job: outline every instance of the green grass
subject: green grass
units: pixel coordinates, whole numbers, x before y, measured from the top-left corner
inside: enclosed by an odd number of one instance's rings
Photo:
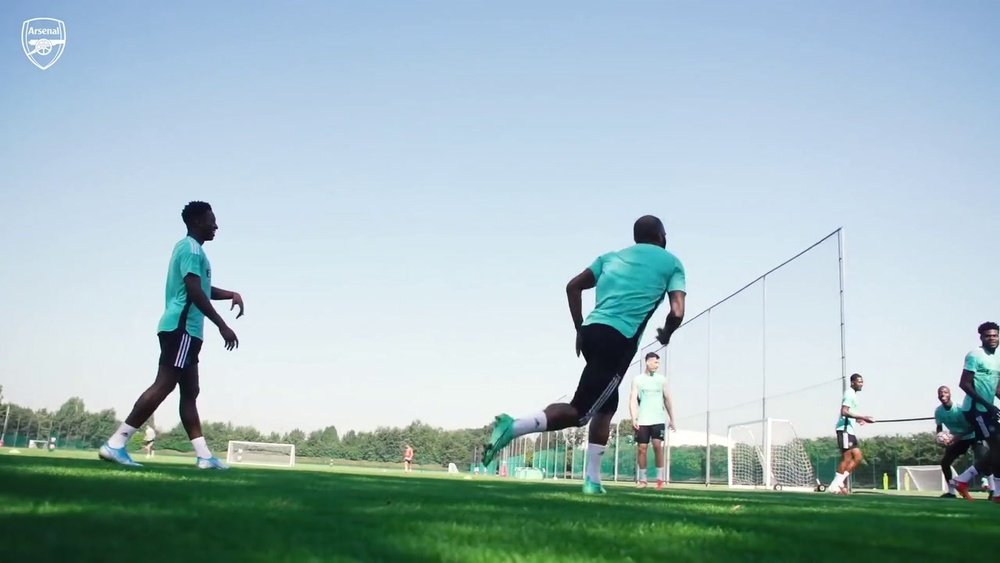
[[[954,558],[956,537],[967,545],[990,545],[998,536],[1000,507],[984,502],[973,503],[924,497],[870,494],[835,497],[813,493],[738,492],[675,487],[665,492],[611,486],[605,497],[584,497],[576,484],[514,482],[506,479],[405,475],[399,472],[367,471],[235,469],[228,472],[207,472],[166,459],[132,470],[99,462],[92,451],[85,458],[25,452],[21,455],[0,454],[0,561],[70,560],[75,561],[472,561],[656,561],[796,561],[910,561]]]

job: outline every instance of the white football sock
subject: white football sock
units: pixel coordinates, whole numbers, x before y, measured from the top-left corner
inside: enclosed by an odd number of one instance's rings
[[[124,447],[133,434],[137,431],[137,429],[123,422],[116,431],[108,440],[109,447],[117,449]]]
[[[947,484],[948,488],[948,493],[952,494],[953,495],[957,494],[956,488],[955,487],[955,483],[954,479],[950,479],[952,480],[948,480]]]
[[[602,457],[606,449],[606,445],[601,445],[589,443],[587,450],[587,477],[594,483],[601,483],[601,463]]]
[[[516,419],[513,424],[513,432],[515,437],[519,437],[530,433],[543,432],[547,429],[547,418],[543,410],[537,413],[529,416]]]
[[[637,482],[641,482],[646,481],[647,477],[646,478],[647,472],[646,468],[637,467],[636,478]]]
[[[990,475],[988,478],[988,482],[989,490],[991,491],[995,491],[995,475]]]
[[[831,483],[826,492],[837,493],[846,480],[849,474],[847,471],[843,473],[837,473],[835,479]]]
[[[961,474],[955,481],[967,484],[974,478],[979,474],[975,466],[971,466]]]
[[[199,437],[192,440],[191,441],[192,444],[196,453],[197,457],[207,459],[212,457],[212,453],[208,447],[204,437]]]
[[[665,480],[665,467],[660,467],[658,468],[657,469],[657,476],[658,480],[663,481]]]

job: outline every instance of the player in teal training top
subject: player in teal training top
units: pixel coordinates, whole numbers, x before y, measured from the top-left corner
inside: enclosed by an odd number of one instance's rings
[[[239,306],[238,318],[244,314],[244,303],[239,293],[213,287],[211,283],[211,267],[203,248],[204,243],[213,239],[218,228],[214,212],[207,202],[193,201],[184,208],[181,215],[187,229],[187,236],[175,244],[168,267],[165,294],[165,309],[157,326],[160,346],[159,367],[155,381],[138,399],[125,421],[99,450],[99,458],[122,465],[139,466],[127,453],[125,446],[129,439],[150,417],[175,387],[180,387],[180,418],[196,452],[196,466],[203,469],[227,469],[226,465],[212,455],[203,436],[196,400],[199,393],[198,356],[204,339],[203,328],[206,316],[217,326],[228,350],[238,347],[238,339],[211,304],[211,300],[232,300],[231,309]]]
[[[645,371],[633,379],[629,402],[630,414],[635,432],[635,440],[637,448],[637,487],[646,488],[648,480],[647,470],[648,444],[652,441],[657,472],[656,489],[662,489],[665,477],[663,442],[668,425],[670,430],[674,430],[672,402],[665,375],[658,372],[660,357],[654,352],[648,352],[645,357]]]
[[[951,436],[951,441],[943,445],[945,449],[941,462],[941,468],[948,485],[949,490],[941,496],[948,498],[956,498],[956,491],[951,464],[971,449],[973,449],[975,459],[977,463],[988,462],[988,450],[984,444],[976,440],[973,430],[960,407],[952,402],[950,390],[947,386],[940,386],[937,391],[937,395],[940,405],[935,409],[934,416],[936,424],[936,432],[941,433],[945,427]]]
[[[864,379],[860,374],[856,373],[850,376],[850,386],[845,392],[841,403],[840,414],[836,426],[838,445],[842,455],[842,459],[838,466],[836,475],[826,491],[835,494],[846,494],[847,490],[844,484],[848,476],[862,462],[862,454],[856,434],[856,424],[874,423],[871,417],[858,414],[857,410],[859,406],[857,396],[864,386]]]
[[[1000,357],[997,353],[997,348],[1000,343],[1000,333],[996,322],[987,322],[980,325],[977,330],[980,338],[981,346],[969,352],[966,356],[959,386],[967,394],[962,408],[977,440],[985,441],[990,449],[989,463],[974,464],[955,480],[956,491],[967,500],[973,500],[969,493],[969,482],[979,474],[992,474],[995,481],[1000,471],[1000,425],[998,421],[1000,413],[993,400],[1000,395]],[[1000,503],[1000,496],[994,496],[993,500]]]
[[[638,350],[638,343],[650,318],[665,297],[669,296],[670,310],[663,327],[657,330],[659,342],[665,346],[683,320],[685,300],[685,271],[679,259],[666,250],[665,228],[659,218],[647,215],[638,219],[633,226],[634,245],[621,250],[601,255],[586,269],[567,284],[567,298],[576,333],[576,351],[578,356],[582,353],[587,362],[571,402],[551,404],[542,411],[515,420],[506,414],[497,415],[489,443],[484,445],[483,464],[488,466],[500,451],[515,438],[530,433],[559,430],[573,426],[590,425],[586,462],[587,468],[583,489],[586,494],[601,494],[607,491],[600,484],[600,464],[609,437],[611,421],[619,403],[618,390],[621,379]],[[596,286],[596,306],[585,321],[582,314],[582,291]]]

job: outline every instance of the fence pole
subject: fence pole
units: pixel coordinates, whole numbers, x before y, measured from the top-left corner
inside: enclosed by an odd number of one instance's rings
[[[710,389],[711,369],[711,308],[707,313],[707,329],[708,333],[707,346],[706,388],[706,424],[705,428],[706,432],[705,441],[706,439],[705,468],[705,486],[709,487],[711,475],[710,463],[711,457],[710,452],[711,448],[710,431],[710,421],[711,415],[710,411],[711,397]]]

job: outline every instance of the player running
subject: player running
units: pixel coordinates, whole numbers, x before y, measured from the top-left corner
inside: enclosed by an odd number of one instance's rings
[[[856,434],[856,424],[874,423],[874,420],[869,416],[861,415],[856,412],[859,407],[857,393],[861,391],[864,385],[863,377],[857,373],[850,375],[850,387],[845,391],[841,405],[840,414],[836,427],[838,446],[842,454],[842,459],[838,466],[836,476],[827,489],[828,494],[847,494],[845,483],[848,476],[862,462],[862,454]]]
[[[583,487],[584,494],[605,494],[600,478],[601,458],[606,448],[612,419],[618,404],[618,386],[638,348],[638,343],[650,318],[665,297],[669,295],[670,309],[663,327],[657,329],[657,340],[665,346],[683,320],[685,301],[685,271],[679,259],[665,249],[666,243],[664,224],[656,217],[647,215],[637,219],[633,228],[635,245],[601,255],[586,269],[571,280],[566,288],[569,307],[576,332],[576,352],[587,360],[571,403],[551,404],[541,411],[515,420],[506,414],[497,415],[489,443],[484,445],[483,464],[488,467],[499,451],[517,437],[531,433],[560,430],[568,427],[590,425],[587,453],[587,469]],[[596,287],[596,306],[584,322],[582,313],[582,291]]]
[[[662,489],[665,477],[663,443],[666,429],[665,424],[669,419],[669,429],[674,431],[672,403],[665,375],[657,373],[660,357],[654,352],[648,352],[645,357],[646,371],[633,379],[630,395],[629,408],[635,434],[637,449],[638,471],[637,487],[644,489],[647,485],[647,451],[650,440],[652,440],[657,471],[656,489]]]
[[[994,404],[995,397],[1000,397],[1000,356],[996,353],[1000,338],[1000,332],[995,322],[985,322],[978,327],[981,345],[967,354],[959,385],[966,395],[962,408],[965,416],[973,430],[977,441],[986,441],[990,450],[988,461],[978,462],[964,472],[955,481],[955,489],[964,499],[973,500],[969,492],[969,482],[981,473],[994,475],[994,481],[1000,471],[1000,426],[998,422],[1000,411]],[[1000,502],[1000,496],[993,496],[994,502]]]
[[[220,289],[211,285],[211,267],[203,248],[204,243],[214,239],[218,228],[215,215],[208,203],[195,201],[186,205],[181,214],[187,229],[187,236],[174,246],[168,269],[165,294],[165,310],[158,325],[160,349],[159,367],[155,381],[137,400],[125,421],[99,450],[99,458],[129,467],[142,465],[131,459],[125,447],[128,440],[176,387],[180,387],[180,417],[196,453],[196,467],[204,469],[229,469],[212,454],[203,436],[196,400],[199,393],[198,356],[202,345],[204,320],[207,316],[218,328],[228,351],[238,347],[237,336],[211,304],[211,300],[232,300],[231,309],[239,306],[238,318],[244,314],[244,303],[239,293]]]
[[[956,490],[951,466],[954,461],[966,453],[971,447],[977,464],[988,459],[989,452],[984,443],[976,441],[974,432],[960,407],[952,402],[950,390],[947,386],[940,386],[937,391],[938,400],[942,403],[935,409],[936,432],[941,433],[945,427],[951,436],[951,441],[945,444],[945,449],[941,462],[941,468],[948,485],[948,492],[941,494],[942,498],[956,498]]]

